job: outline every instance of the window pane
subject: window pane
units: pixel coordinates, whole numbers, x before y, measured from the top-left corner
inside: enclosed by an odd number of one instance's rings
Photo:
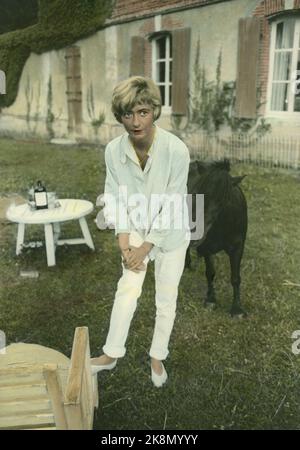
[[[169,86],[169,106],[173,105],[172,104],[172,86]]]
[[[169,39],[170,43],[170,58],[172,58],[172,38],[170,35]]]
[[[169,70],[169,81],[172,82],[172,61],[170,61]]]
[[[165,105],[165,86],[161,85],[159,87],[161,95],[162,103],[162,105]]]
[[[163,37],[157,40],[157,58],[160,59],[164,59],[166,56],[166,37]]]
[[[294,106],[294,111],[296,112],[300,112],[300,93],[299,93],[295,95]],[[299,91],[299,88],[298,89]]]
[[[294,111],[300,112],[300,52],[298,52],[297,72],[296,76],[294,77],[295,81],[295,84],[292,85],[292,88],[295,96],[294,99]]]
[[[288,107],[287,92],[288,94],[288,83],[278,83],[274,84],[273,83],[272,91],[271,106],[271,110],[276,111],[287,111]]]
[[[165,62],[161,62],[157,63],[157,81],[160,82],[165,82]]]
[[[292,52],[282,52],[278,53],[275,53],[274,68],[273,77],[273,81],[278,81],[289,80],[290,75],[291,53]]]
[[[287,19],[283,22],[281,22],[277,24],[276,31],[276,49],[283,49],[292,48],[293,46],[294,37],[295,21],[294,19]]]

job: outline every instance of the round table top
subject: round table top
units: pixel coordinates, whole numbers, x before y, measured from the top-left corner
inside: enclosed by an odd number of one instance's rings
[[[36,380],[37,375],[33,373],[26,376],[26,367],[29,370],[35,367],[42,366],[46,364],[57,364],[62,390],[65,392],[68,377],[68,373],[71,362],[69,358],[63,354],[53,349],[41,345],[24,343],[20,342],[21,343],[15,343],[8,345],[0,355],[0,375],[2,369],[11,369],[19,367],[23,369],[22,376],[16,379],[18,375],[11,373],[10,378],[11,382],[17,384],[27,383],[29,389],[31,384],[33,389],[35,384],[40,382]]]
[[[53,363],[58,364],[62,366],[70,366],[70,358],[59,352],[51,348],[35,344],[31,344],[25,343],[20,342],[11,344],[5,347],[3,354],[0,355],[0,369],[19,366],[20,365],[31,365],[48,364]]]
[[[27,203],[19,205],[11,205],[6,212],[7,219],[13,222],[28,224],[42,224],[59,222],[78,219],[92,212],[94,208],[93,204],[90,201],[78,199],[58,199],[60,206],[56,208],[50,209],[31,210]]]

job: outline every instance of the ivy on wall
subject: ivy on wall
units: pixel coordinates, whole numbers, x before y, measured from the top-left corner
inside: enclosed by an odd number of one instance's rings
[[[38,54],[53,50],[57,50],[73,44],[73,43],[82,38],[89,36],[102,27],[105,20],[111,13],[113,5],[113,0],[51,0],[39,0],[39,18],[37,24],[23,29],[7,33],[0,36],[0,69],[4,71],[6,75],[6,95],[0,96],[0,107],[8,107],[15,101],[18,91],[19,82],[25,63],[31,52]]]
[[[38,0],[0,0],[0,35],[14,30],[25,28],[32,25],[36,24],[38,20]]]

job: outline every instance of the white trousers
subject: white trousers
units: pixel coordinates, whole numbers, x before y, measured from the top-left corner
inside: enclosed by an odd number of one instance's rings
[[[149,354],[152,357],[159,360],[164,360],[168,355],[168,345],[174,322],[176,313],[176,305],[178,293],[178,287],[184,268],[186,250],[189,243],[188,241],[176,249],[167,253],[158,252],[155,258],[155,293],[156,313],[154,333]],[[137,306],[137,301],[141,294],[146,272],[146,270],[138,273],[133,272],[127,269],[123,266],[123,273],[119,281],[111,315],[109,331],[107,337],[103,350],[105,354],[113,358],[119,358],[124,356],[126,352],[125,344],[132,319]],[[130,234],[130,244],[136,246],[140,246],[143,240],[135,231]],[[143,263],[148,264],[149,258],[146,258]]]

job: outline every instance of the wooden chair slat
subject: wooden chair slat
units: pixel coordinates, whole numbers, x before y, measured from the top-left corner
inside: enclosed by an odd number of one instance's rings
[[[0,360],[0,429],[37,429],[41,430],[68,429],[93,429],[94,408],[98,406],[98,390],[97,377],[91,375],[89,337],[87,327],[78,327],[75,331],[72,350],[71,360],[55,350],[38,345],[19,343],[6,347],[6,352]]]

